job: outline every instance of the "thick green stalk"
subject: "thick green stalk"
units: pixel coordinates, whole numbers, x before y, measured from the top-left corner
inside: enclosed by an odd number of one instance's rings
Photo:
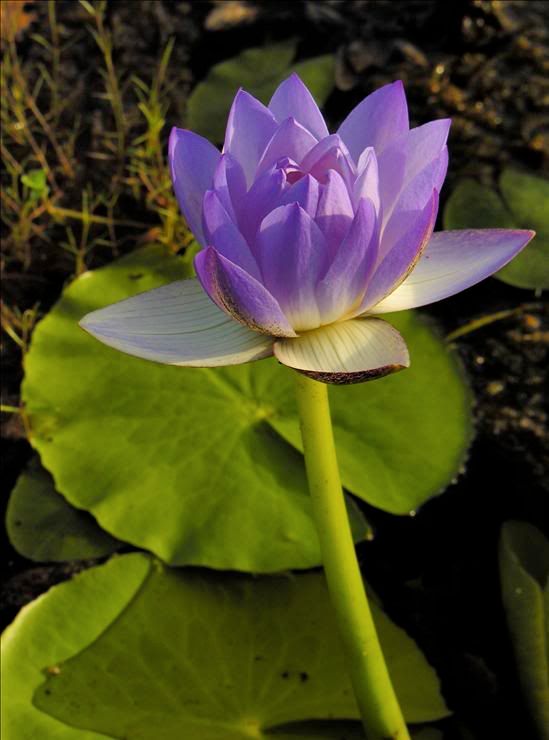
[[[346,656],[348,669],[368,740],[409,740],[409,734],[397,700],[380,646],[357,560],[340,480],[330,416],[327,386],[295,372],[298,404],[308,480],[325,573],[332,602],[336,615]]]

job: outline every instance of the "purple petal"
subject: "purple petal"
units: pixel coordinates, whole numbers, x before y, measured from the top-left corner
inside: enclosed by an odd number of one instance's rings
[[[375,207],[371,200],[363,199],[359,203],[356,215],[346,237],[340,246],[326,274],[319,283],[316,290],[317,300],[321,315],[322,324],[327,324],[337,320],[357,307],[363,296],[368,282],[376,263],[378,251],[378,233]]]
[[[249,246],[228,214],[215,191],[207,191],[204,200],[204,229],[209,245],[214,247],[218,252],[257,279],[260,277],[258,266]]]
[[[318,328],[294,339],[277,340],[274,345],[274,354],[280,362],[322,382],[337,384],[357,383],[379,378],[409,366],[409,354],[405,343],[398,331],[384,321],[370,317],[339,322]]]
[[[287,118],[292,117],[314,135],[317,139],[321,139],[329,135],[324,119],[312,95],[297,74],[293,73],[290,77],[280,84],[274,94],[268,106],[278,122],[282,123]]]
[[[272,113],[261,103],[252,96],[241,89],[236,95],[232,105],[228,120],[223,151],[232,155],[241,164],[249,187],[253,180],[258,163],[268,143],[277,129],[277,123]]]
[[[377,157],[373,148],[369,147],[363,151],[360,157],[358,167],[359,174],[353,186],[353,201],[357,206],[361,199],[366,198],[372,201],[375,207],[376,214],[380,214],[379,176]]]
[[[321,182],[324,182],[328,171],[332,169],[338,172],[343,178],[349,187],[353,183],[356,176],[355,167],[351,157],[345,145],[341,139],[337,134],[333,134],[320,141],[318,144],[309,151],[301,163],[301,167],[304,172],[309,172],[317,179]]]
[[[383,259],[375,271],[367,288],[365,296],[359,309],[360,313],[364,313],[390,293],[395,290],[411,271],[425,249],[432,234],[436,218],[438,206],[438,191],[433,191],[431,199],[423,211],[417,213],[413,223],[408,230]]]
[[[277,163],[281,159],[290,159],[299,164],[307,153],[316,144],[316,140],[310,132],[293,118],[287,118],[277,129],[273,136],[266,147],[258,166],[256,176],[267,170]]]
[[[213,187],[223,206],[234,222],[237,222],[237,213],[242,204],[243,199],[246,194],[246,182],[243,170],[238,162],[230,154],[222,154],[214,174]]]
[[[202,228],[202,209],[204,194],[212,185],[215,169],[221,156],[218,150],[207,140],[191,131],[175,128],[171,131],[169,143],[169,161],[173,186],[181,209],[193,234],[200,244],[205,245],[204,235]]]
[[[174,365],[207,367],[245,363],[272,354],[272,339],[264,335],[251,331],[228,316],[217,307],[204,292],[198,281],[194,279],[175,282],[146,292],[87,314],[80,322],[80,326],[104,344],[131,355],[161,363]]]
[[[398,81],[380,88],[371,94],[355,107],[339,127],[338,132],[356,162],[365,148],[370,146],[374,147],[378,156],[388,144],[397,139],[407,132],[409,128],[407,103],[402,82]]]
[[[287,205],[293,203],[297,203],[308,213],[312,216],[316,213],[319,197],[319,185],[317,180],[310,175],[306,175],[288,188],[283,195],[278,205]]]
[[[329,170],[326,183],[320,187],[320,194],[315,221],[325,237],[329,255],[333,256],[350,228],[354,215],[353,207],[346,184],[340,174],[334,170]]]
[[[262,284],[239,267],[218,253],[215,249],[209,247],[197,254],[194,263],[197,274],[203,288],[213,301],[229,315],[252,330],[273,336],[291,337],[296,335],[276,300]]]
[[[418,307],[432,303],[457,293],[481,281],[503,267],[526,246],[536,233],[532,231],[500,229],[484,229],[482,230],[462,230],[437,232],[433,234],[426,249],[415,267],[398,288],[370,310],[375,314]]]
[[[315,286],[326,265],[326,247],[324,237],[312,218],[296,203],[277,208],[264,219],[259,230],[256,244],[257,256],[265,286],[278,301],[284,313],[295,330],[305,330],[319,326],[319,312],[315,297]]]
[[[274,167],[257,178],[243,200],[239,213],[239,226],[241,231],[248,243],[253,249],[258,229],[264,217],[278,206],[287,185],[285,172],[281,168]]]

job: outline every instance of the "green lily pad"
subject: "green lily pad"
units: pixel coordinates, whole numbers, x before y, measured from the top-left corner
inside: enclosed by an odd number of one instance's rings
[[[19,478],[10,496],[6,514],[6,525],[8,536],[13,547],[19,553],[30,560],[58,562],[101,557],[112,553],[121,547],[122,543],[112,537],[100,528],[88,512],[80,511],[71,506],[55,489],[51,476],[35,460]]]
[[[546,205],[549,200],[549,181],[529,174],[506,168],[502,173],[499,183],[500,194],[494,190],[473,180],[464,180],[459,183],[449,198],[444,211],[444,226],[448,229],[477,228],[515,228],[534,229],[537,233],[532,243],[511,262],[494,276],[516,287],[540,290],[549,288],[549,210]]]
[[[297,73],[308,87],[319,105],[323,104],[334,86],[334,75],[335,61],[333,55],[324,55],[291,65],[296,49],[295,40],[246,50],[237,56],[214,66],[204,80],[197,85],[188,99],[187,118],[186,124],[188,128],[217,143],[223,142],[227,118],[234,96],[240,87],[267,104],[277,86],[293,72]]]
[[[531,715],[538,728],[540,738],[549,739],[549,542],[537,528],[524,522],[510,521],[504,525],[501,536],[499,558],[503,601],[510,633],[512,638],[519,676],[525,699],[530,709]]]
[[[176,736],[212,740],[267,738],[272,728],[278,728],[277,737],[295,738],[295,725],[287,736],[282,725],[309,720],[358,719],[358,712],[349,681],[323,575],[319,573],[258,578],[165,568],[155,563],[135,597],[98,639],[68,661],[60,663],[34,695],[35,706],[57,719],[80,728],[131,740],[173,740]],[[408,722],[432,721],[449,714],[439,691],[436,675],[412,640],[374,605],[374,616],[399,699]],[[319,737],[302,733],[303,739]]]
[[[57,664],[67,659],[95,640],[120,613],[142,583],[150,567],[149,561],[144,555],[132,554],[114,558],[105,565],[85,571],[71,580],[53,588],[20,611],[14,623],[7,628],[2,636],[2,694],[1,733],[3,740],[104,740],[105,735],[75,729],[37,710],[32,704],[33,692],[44,680],[44,669],[54,671]]]
[[[54,479],[58,490],[76,507],[90,511],[102,527],[117,538],[150,550],[170,564],[192,564],[259,572],[319,565],[320,555],[306,483],[293,385],[293,372],[269,360],[236,367],[213,369],[167,367],[126,356],[100,344],[78,328],[77,322],[86,312],[134,293],[185,275],[184,262],[153,246],[100,270],[84,274],[66,290],[61,300],[36,329],[27,359],[23,395],[31,427],[31,440]],[[403,331],[412,352],[412,370],[373,383],[332,390],[336,438],[345,486],[355,494],[388,511],[406,514],[440,491],[454,478],[462,464],[471,435],[470,394],[455,358],[433,330],[413,313],[396,315],[395,325]],[[349,505],[356,540],[367,537],[368,527],[355,505]]]

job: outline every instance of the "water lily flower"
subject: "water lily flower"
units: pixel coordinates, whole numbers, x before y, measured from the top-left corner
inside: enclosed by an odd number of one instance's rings
[[[168,154],[175,191],[183,214],[202,249],[195,258],[196,279],[175,282],[86,315],[80,324],[99,340],[126,353],[162,363],[187,366],[213,366],[243,363],[273,355],[282,363],[324,382],[347,383],[377,378],[410,365],[404,338],[380,315],[433,303],[479,282],[507,264],[533,237],[533,231],[496,229],[433,232],[438,208],[438,197],[447,171],[449,119],[435,120],[410,130],[405,92],[401,81],[387,85],[369,95],[347,116],[335,134],[330,134],[319,108],[303,82],[294,74],[278,87],[267,107],[242,89],[238,91],[231,108],[222,153],[207,140],[188,130],[172,129]]]

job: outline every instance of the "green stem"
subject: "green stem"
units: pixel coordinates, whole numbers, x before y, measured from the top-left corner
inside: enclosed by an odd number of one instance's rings
[[[339,474],[330,416],[327,386],[295,372],[298,404],[308,480],[325,573],[345,652],[350,676],[368,740],[409,740],[409,734],[395,694],[377,635],[356,555]]]

